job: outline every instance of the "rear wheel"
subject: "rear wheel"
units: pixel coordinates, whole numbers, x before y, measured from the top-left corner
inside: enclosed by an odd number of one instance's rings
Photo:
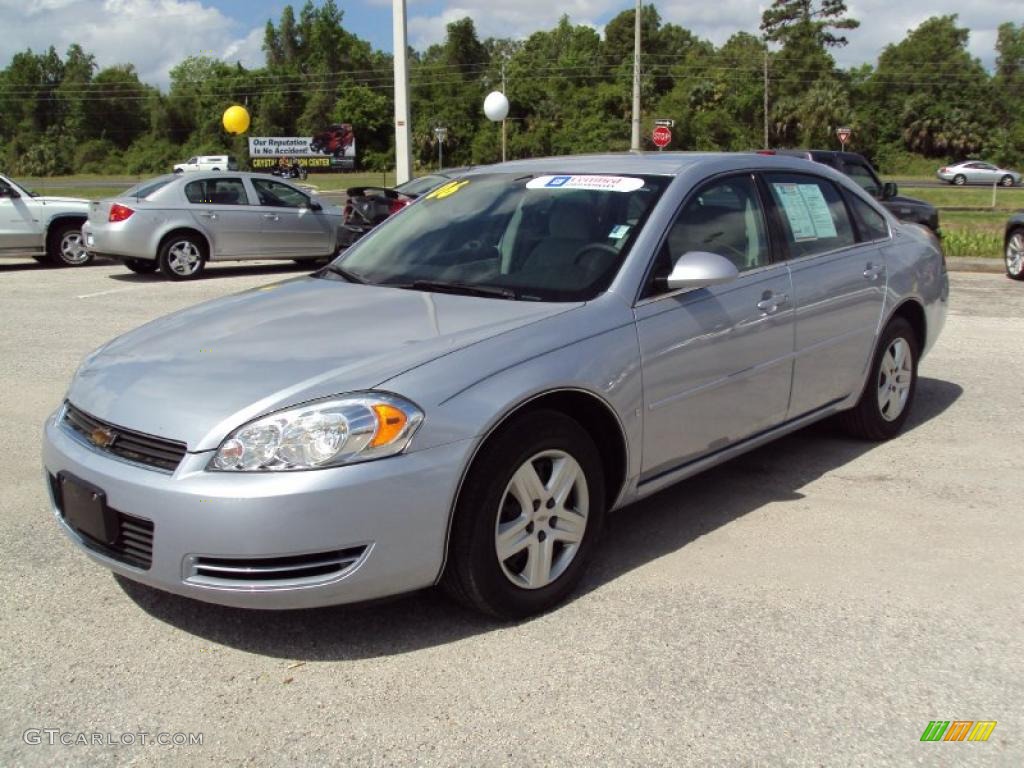
[[[164,241],[159,250],[158,259],[159,267],[162,274],[172,280],[184,280],[193,279],[199,276],[205,267],[206,255],[206,247],[199,237],[192,234],[184,233],[169,237]]]
[[[1000,185],[1004,187],[1010,187],[1014,185],[1014,178],[1008,174],[1003,176],[1000,180]]]
[[[1024,228],[1018,228],[1012,231],[1006,242],[1005,255],[1005,266],[1007,275],[1014,280],[1024,280]]]
[[[957,186],[961,186],[966,184],[966,177],[961,174],[957,174],[953,179],[952,183]]]
[[[883,441],[895,437],[901,430],[909,414],[916,389],[920,343],[910,323],[901,316],[890,321],[880,338],[867,383],[855,407],[851,410],[840,414],[840,423],[852,436],[873,441]]]
[[[155,272],[159,266],[156,260],[132,258],[124,261],[125,266],[130,270],[139,274],[147,274]]]
[[[83,266],[88,264],[93,260],[93,256],[86,249],[81,231],[84,221],[70,221],[68,222],[58,222],[52,227],[48,237],[48,257],[52,264],[67,266]]]
[[[503,619],[521,618],[548,610],[567,598],[579,581],[603,526],[605,500],[602,464],[598,451],[587,432],[574,420],[555,411],[538,411],[515,420],[492,437],[480,452],[468,474],[456,505],[445,572],[441,582],[450,595],[472,608]]]

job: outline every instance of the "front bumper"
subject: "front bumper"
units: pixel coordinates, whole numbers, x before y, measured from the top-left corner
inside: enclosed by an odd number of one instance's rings
[[[93,560],[122,576],[163,590],[212,603],[251,608],[302,608],[371,600],[435,584],[443,564],[449,515],[461,471],[473,444],[468,440],[363,464],[313,471],[270,473],[225,473],[204,471],[212,452],[188,453],[173,474],[140,466],[99,452],[56,421],[59,412],[45,421],[42,457],[53,514],[64,533]],[[152,555],[149,569],[133,566],[97,547],[64,521],[54,480],[64,472],[104,491],[108,507],[128,518],[152,522]],[[335,567],[295,568],[295,563],[326,563],[336,554]]]

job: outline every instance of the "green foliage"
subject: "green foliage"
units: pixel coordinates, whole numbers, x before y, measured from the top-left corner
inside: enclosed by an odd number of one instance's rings
[[[1002,248],[1002,237],[997,233],[968,229],[961,230],[945,231],[943,239],[943,247],[947,256],[954,257],[1000,257]]]

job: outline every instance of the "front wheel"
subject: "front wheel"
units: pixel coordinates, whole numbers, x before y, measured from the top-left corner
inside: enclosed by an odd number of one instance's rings
[[[957,174],[954,178],[952,182],[953,184],[958,186],[962,186],[966,184],[966,177],[961,174]]]
[[[163,275],[172,280],[187,280],[197,278],[204,269],[206,257],[205,250],[205,243],[201,242],[196,235],[186,234],[171,236],[160,246],[158,257],[159,268]]]
[[[1008,277],[1015,280],[1024,280],[1024,228],[1017,228],[1011,233],[1006,242],[1005,257],[1005,266]]]
[[[65,266],[85,266],[93,260],[93,255],[86,250],[81,230],[84,222],[76,221],[70,222],[58,222],[51,231],[48,240],[48,257],[52,263]]]
[[[868,378],[859,400],[853,409],[840,414],[840,423],[851,435],[865,440],[880,441],[891,439],[899,433],[908,417],[916,390],[920,343],[910,323],[903,318],[897,317],[890,321],[881,335]]]
[[[518,619],[546,611],[563,601],[577,585],[603,526],[605,507],[604,478],[600,455],[592,439],[576,421],[556,411],[538,411],[519,418],[502,428],[483,448],[469,471],[457,504],[450,539],[448,562],[441,582],[448,593],[469,607],[502,619]]]
[[[1001,186],[1006,187],[1012,187],[1014,184],[1014,180],[1011,175],[1007,174],[1002,177],[999,182]]]
[[[124,261],[125,266],[132,272],[140,274],[147,274],[155,272],[159,266],[156,260],[131,258]]]

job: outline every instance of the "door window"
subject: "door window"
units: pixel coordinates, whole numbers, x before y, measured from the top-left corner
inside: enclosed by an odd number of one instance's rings
[[[252,182],[257,194],[260,205],[265,206],[293,208],[307,208],[309,204],[309,198],[297,190],[287,185],[275,181],[253,178]]]
[[[848,176],[873,197],[879,198],[882,191],[875,175],[867,168],[863,165],[858,163],[848,164],[844,167]]]
[[[199,180],[188,183],[185,188],[185,195],[190,203],[205,205],[248,205],[249,201],[241,179],[218,179]]]
[[[889,230],[884,216],[856,195],[850,194],[848,200],[855,216],[861,236],[860,240],[870,241],[888,238]]]
[[[796,174],[765,174],[766,180],[776,207],[791,258],[795,258],[827,252],[854,244],[855,237],[847,209],[839,192],[831,182],[821,178]]]

